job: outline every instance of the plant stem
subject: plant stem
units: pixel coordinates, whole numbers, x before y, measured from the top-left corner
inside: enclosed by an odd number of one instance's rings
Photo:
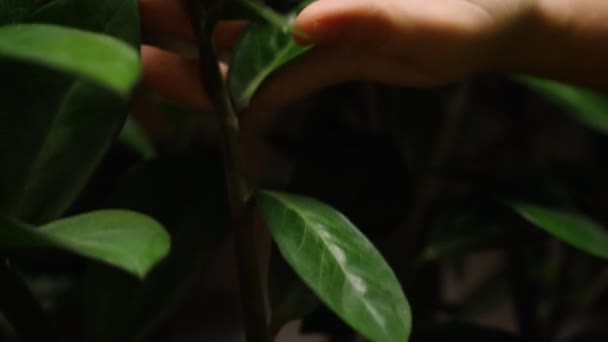
[[[187,9],[191,19],[191,23],[197,39],[201,71],[200,77],[215,110],[221,131],[221,147],[223,156],[228,195],[233,223],[236,229],[235,245],[240,287],[242,310],[244,317],[247,342],[266,342],[270,341],[268,328],[266,303],[263,291],[256,251],[252,212],[249,206],[252,196],[252,189],[244,175],[238,140],[239,136],[239,121],[234,109],[219,66],[219,61],[211,37],[216,21],[214,17],[222,1],[213,0],[209,1],[193,0],[186,0]]]
[[[11,324],[19,340],[24,342],[49,340],[53,341],[57,340],[54,331],[48,321],[46,315],[38,302],[31,293],[26,285],[7,259],[0,257],[0,309],[9,323]]]

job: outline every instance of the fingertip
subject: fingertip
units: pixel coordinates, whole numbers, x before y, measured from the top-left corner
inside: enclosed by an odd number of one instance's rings
[[[198,78],[199,73],[196,61],[187,59],[170,52],[151,46],[143,45],[141,49],[142,62],[144,71],[142,79],[143,85],[158,92],[169,100],[177,102],[198,110],[208,110],[210,106],[209,100],[205,95],[204,89]]]
[[[294,40],[301,44],[323,44],[349,42],[365,42],[383,39],[382,35],[386,32],[387,26],[391,24],[390,3],[378,1],[360,0],[319,0],[306,7],[298,16],[294,24]]]
[[[247,112],[254,115],[272,112],[329,86],[349,80],[356,79],[353,75],[356,65],[349,56],[350,50],[320,47],[313,50],[287,66],[266,81],[264,85],[252,100]],[[257,125],[264,126],[261,122]]]
[[[325,17],[326,17],[326,7],[323,0],[319,0],[314,2],[302,10],[295,20],[293,31],[294,40],[301,45],[307,45],[321,42],[326,35],[325,29],[327,29]]]

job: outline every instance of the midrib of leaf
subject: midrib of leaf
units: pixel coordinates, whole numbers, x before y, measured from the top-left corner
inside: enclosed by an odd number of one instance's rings
[[[18,216],[20,217],[22,213],[24,201],[32,186],[32,174],[40,168],[41,158],[40,157],[47,151],[49,143],[49,139],[53,132],[59,117],[61,117],[66,105],[74,94],[77,88],[78,82],[74,81],[69,87],[60,105],[56,115],[53,116],[48,127],[47,132],[38,147],[36,152],[34,152],[34,162],[26,173],[26,178],[24,179],[23,190],[20,194],[17,207],[16,205]]]
[[[243,92],[241,97],[239,99],[238,103],[243,104],[247,102],[247,99],[251,99],[256,90],[258,89],[261,83],[263,83],[267,76],[271,74],[273,69],[277,67],[281,64],[280,61],[288,54],[290,49],[296,43],[289,42],[275,57],[270,64],[267,65],[262,72],[258,73],[252,80]],[[300,52],[302,53],[309,50],[312,47],[306,47]]]
[[[354,284],[348,275],[349,274],[346,269],[346,265],[343,265],[339,258],[329,246],[334,245],[326,240],[314,227],[314,225],[309,224],[304,218],[314,217],[314,215],[310,215],[289,204],[288,201],[283,200],[282,203],[288,208],[300,216],[306,227],[310,227],[310,231],[314,231],[318,234],[309,234],[317,237],[327,247],[324,249],[334,256],[334,259],[339,266],[343,274],[345,281],[350,284],[352,288],[357,288],[356,284]],[[384,327],[383,320],[378,318],[378,313],[369,301],[366,296],[359,296],[360,299],[379,325]],[[282,199],[280,195],[267,192],[266,193],[278,199]],[[390,339],[390,336],[386,333],[385,329],[381,329],[384,336]],[[339,213],[335,213],[342,219],[348,219]],[[327,252],[325,252],[321,256],[323,259]],[[363,235],[360,237],[366,239]],[[321,269],[322,262],[319,268]],[[368,241],[368,243],[372,243]]]
[[[34,163],[26,172],[26,176],[22,191],[17,198],[16,212],[21,216],[23,208],[23,202],[25,199],[32,186],[32,179],[31,174],[40,167],[41,160],[40,156],[44,154],[48,148],[48,141],[59,118],[65,116],[65,111],[72,99],[76,90],[84,83],[80,80],[77,79],[71,82],[57,111],[53,117],[49,125],[48,134],[46,134],[37,150],[34,154],[35,158]],[[123,0],[112,12],[105,21],[103,28],[99,33],[108,33],[108,25],[112,20],[129,1],[127,0]],[[104,7],[111,1],[109,0],[104,1]],[[110,141],[104,149],[105,150],[111,143]],[[39,10],[44,9],[43,5]],[[78,189],[73,191],[78,191]]]

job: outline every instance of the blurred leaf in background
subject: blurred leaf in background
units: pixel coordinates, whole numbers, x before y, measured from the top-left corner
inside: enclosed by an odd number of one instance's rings
[[[127,100],[86,80],[42,67],[35,67],[28,63],[3,59],[0,63],[0,73],[3,77],[2,108],[0,112],[0,164],[5,166],[0,171],[0,209],[4,214],[36,224],[45,223],[60,216],[78,195],[118,134],[126,118],[128,107]],[[32,1],[2,2],[2,24],[26,24],[32,22],[60,25],[108,35],[116,38],[98,38],[93,34],[52,26],[50,33],[71,32],[71,35],[39,33],[38,38],[45,37],[45,41],[33,40],[39,44],[49,44],[51,38],[55,37],[57,46],[76,45],[91,39],[98,41],[115,58],[105,59],[99,67],[91,68],[90,61],[77,59],[69,61],[72,69],[98,79],[118,87],[120,93],[125,94],[137,79],[139,65],[133,49],[139,46],[139,26],[137,1],[56,0],[49,2]],[[116,64],[129,72],[113,73],[114,69],[101,69],[108,63],[121,58],[128,60],[127,64]],[[36,25],[23,32],[23,26],[13,26],[21,34],[33,34],[46,27]],[[45,63],[67,62],[59,53],[53,60],[52,48]],[[110,52],[117,48],[123,51],[115,56]],[[6,33],[12,26],[6,26],[2,30]],[[75,35],[78,41],[67,39]],[[9,41],[2,51],[7,51]]]

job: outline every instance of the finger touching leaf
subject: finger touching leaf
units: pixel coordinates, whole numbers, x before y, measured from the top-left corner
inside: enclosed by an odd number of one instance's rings
[[[245,32],[237,45],[232,59],[228,77],[228,86],[237,110],[244,110],[263,83],[276,72],[311,49],[311,47],[298,45],[292,38],[293,33],[292,26],[299,11],[314,1],[303,1],[294,11],[283,16],[277,14],[269,15],[270,10],[264,6],[251,7],[252,10],[264,11],[260,16],[268,20],[253,22]]]

